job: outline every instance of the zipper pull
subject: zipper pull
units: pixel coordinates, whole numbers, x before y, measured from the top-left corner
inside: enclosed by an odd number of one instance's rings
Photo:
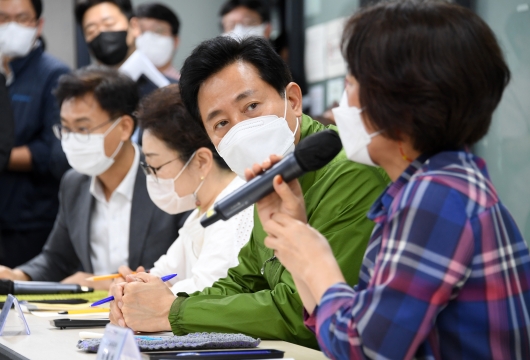
[[[268,262],[271,262],[276,259],[276,256],[275,255],[265,261],[263,264],[262,268],[261,269],[261,273],[263,276],[265,268],[265,267]]]

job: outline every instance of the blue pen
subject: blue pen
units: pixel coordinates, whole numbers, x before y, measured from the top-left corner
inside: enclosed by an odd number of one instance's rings
[[[110,297],[105,298],[97,301],[90,305],[93,307],[109,302],[114,300],[114,296],[110,296]],[[165,282],[177,276],[177,274],[172,274],[161,277],[161,279],[164,283]]]

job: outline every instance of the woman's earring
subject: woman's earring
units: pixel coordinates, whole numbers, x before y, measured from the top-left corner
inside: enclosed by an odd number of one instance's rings
[[[197,193],[194,193],[195,201],[196,199],[195,204],[197,208],[200,208],[201,204],[201,203],[197,196]],[[201,186],[205,178],[206,177],[202,176],[200,178],[201,182]]]
[[[413,161],[412,159],[411,161],[411,159],[407,157],[402,148],[402,144],[403,143],[399,142],[399,148],[402,159],[410,163],[414,162]]]

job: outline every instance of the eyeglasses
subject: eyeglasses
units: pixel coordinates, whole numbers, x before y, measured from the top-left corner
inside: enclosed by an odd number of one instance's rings
[[[15,22],[23,26],[32,27],[30,26],[35,26],[37,19],[28,14],[23,13],[14,16],[10,16],[4,13],[0,13],[0,25],[2,25],[6,24],[10,22]]]
[[[140,164],[146,176],[151,175],[153,175],[156,182],[158,182],[157,171],[158,171],[164,166],[180,158],[176,158],[174,159],[169,161],[157,167],[156,168],[142,161],[141,160]]]
[[[112,119],[94,127],[89,129],[88,128],[80,127],[77,131],[73,131],[67,127],[60,124],[54,124],[52,127],[55,136],[60,140],[64,140],[68,139],[69,135],[73,134],[74,138],[80,142],[88,142],[90,137],[89,135],[95,130],[99,129],[106,125],[115,121],[120,118],[115,118],[117,119]]]

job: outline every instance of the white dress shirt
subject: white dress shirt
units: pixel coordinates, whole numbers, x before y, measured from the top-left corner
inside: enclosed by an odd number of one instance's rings
[[[131,207],[135,182],[137,174],[140,154],[136,144],[133,143],[135,153],[134,160],[128,172],[125,177],[113,193],[108,201],[106,200],[101,183],[96,177],[92,177],[90,188],[90,193],[94,196],[95,200],[91,215],[90,228],[90,254],[93,271],[96,275],[115,273],[121,265],[128,265],[129,249],[129,240]]]
[[[204,229],[200,224],[200,217],[198,209],[192,212],[180,230],[178,239],[173,243],[166,254],[156,261],[150,273],[159,276],[177,273],[177,277],[169,281],[173,293],[184,292],[190,293],[202,290],[206,287],[210,286],[217,280],[226,276],[229,268],[238,265],[238,255],[241,248],[248,242],[253,226],[253,205],[226,221],[219,221]],[[246,182],[237,176],[218,196],[216,202],[231,193]]]

